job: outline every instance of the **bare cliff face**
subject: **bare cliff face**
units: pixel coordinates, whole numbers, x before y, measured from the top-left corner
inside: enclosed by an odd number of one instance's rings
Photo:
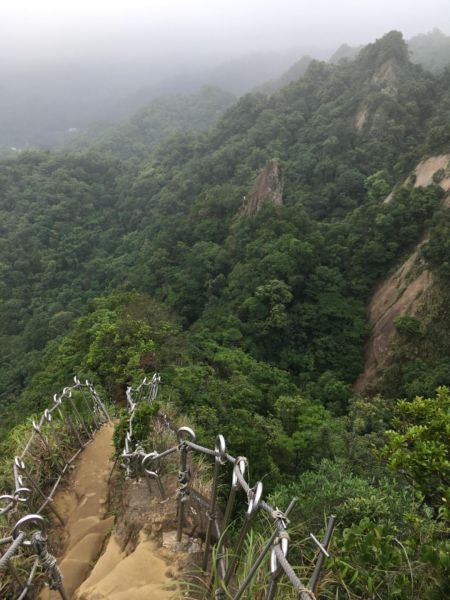
[[[390,58],[379,67],[372,77],[372,83],[376,85],[381,93],[388,96],[396,96],[398,89],[398,82],[401,70],[401,68],[394,58]]]
[[[390,275],[381,283],[375,291],[368,307],[368,317],[371,329],[369,337],[366,344],[364,369],[353,386],[354,391],[361,393],[368,393],[392,361],[392,355],[397,336],[394,322],[396,318],[404,315],[415,316],[427,302],[434,283],[432,274],[426,267],[422,260],[420,251],[421,247],[427,240],[426,234],[410,256]],[[444,154],[423,159],[416,167],[411,177],[407,179],[404,183],[414,182],[415,187],[421,186],[425,187],[433,183],[438,183],[447,194],[443,201],[448,207],[450,200],[450,155]],[[395,201],[393,190],[383,202],[387,203]]]
[[[398,82],[401,70],[401,68],[398,64],[395,59],[389,59],[378,68],[372,76],[371,80],[371,84],[374,90],[378,91],[379,94],[395,98],[398,92]],[[370,115],[370,107],[367,101],[364,101],[360,106],[354,118],[354,126],[357,131],[361,131],[367,122]]]
[[[283,204],[283,184],[280,164],[275,160],[269,160],[258,176],[254,185],[250,193],[246,196],[240,210],[240,215],[250,217],[258,213],[261,208],[266,204],[271,204],[279,206]]]
[[[420,256],[420,246],[427,240],[423,240],[409,258],[376,289],[368,308],[368,316],[371,329],[370,335],[366,345],[364,369],[354,384],[353,388],[355,392],[360,393],[368,392],[392,361],[393,348],[396,338],[395,318],[406,315],[413,316],[417,314],[427,297],[426,292],[433,286],[433,278],[431,273],[425,269]]]
[[[433,183],[437,183],[445,193],[450,191],[450,154],[442,154],[440,155],[432,156],[421,161],[416,167],[411,176],[407,178],[404,184],[413,183],[414,187],[425,187]],[[384,203],[390,203],[394,197],[394,190],[385,198]],[[448,195],[446,201],[448,204]]]

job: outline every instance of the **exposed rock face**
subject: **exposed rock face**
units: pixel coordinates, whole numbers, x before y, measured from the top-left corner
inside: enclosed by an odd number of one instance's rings
[[[442,178],[438,178],[438,182],[442,189],[446,192],[450,190],[450,173],[449,171],[450,155],[448,154],[431,157],[421,162],[417,165],[414,173],[416,177],[415,184],[416,187],[420,186],[425,187],[433,183],[434,177],[438,172],[442,172]]]
[[[269,160],[257,178],[254,186],[248,196],[244,198],[244,201],[240,210],[240,214],[244,216],[255,216],[263,206],[269,203],[275,205],[283,205],[283,199],[282,195],[283,189],[283,184],[280,164],[275,160]]]
[[[393,57],[383,63],[374,73],[371,78],[372,87],[378,90],[378,92],[386,96],[395,97],[398,92],[398,83],[401,69],[397,62]],[[366,99],[360,106],[355,116],[353,124],[357,131],[361,131],[366,123],[367,123],[370,112],[370,105]]]
[[[374,74],[371,81],[379,86],[381,93],[390,96],[396,96],[398,89],[397,90],[399,66],[395,59],[391,58],[381,65]]]
[[[354,126],[359,132],[363,127],[367,120],[368,114],[368,108],[366,107],[361,109],[360,109],[356,115],[354,122]]]
[[[360,393],[369,391],[371,384],[375,383],[384,368],[390,364],[393,345],[396,334],[394,321],[398,316],[408,315],[412,316],[416,315],[425,300],[426,292],[430,289],[433,283],[432,274],[423,268],[420,257],[420,246],[427,240],[423,240],[419,245],[414,253],[389,277],[382,283],[376,291],[369,306],[368,313],[371,330],[371,334],[366,346],[365,367],[363,372],[358,378],[353,387],[355,391]]]
[[[375,292],[368,308],[368,315],[371,328],[371,333],[366,346],[365,367],[363,372],[353,386],[356,392],[368,392],[372,386],[392,360],[392,354],[396,333],[394,322],[396,317],[406,315],[415,316],[427,300],[433,285],[433,277],[431,272],[426,269],[420,257],[420,247],[427,241],[426,237],[418,245],[416,249],[408,259],[390,276],[381,284]],[[450,207],[450,154],[442,154],[427,158],[418,163],[411,177],[407,178],[403,185],[414,182],[414,187],[426,187],[434,182],[438,184],[447,195],[443,204]],[[384,203],[391,203],[394,199],[394,190],[385,198]]]
[[[433,156],[423,160],[417,164],[413,174],[414,178],[414,187],[426,187],[434,182],[438,183],[444,192],[448,192],[450,189],[450,154],[443,154],[441,155]],[[388,204],[394,199],[394,190],[385,198],[384,203]],[[410,179],[409,177],[403,184],[407,184]],[[436,178],[440,173],[441,177]]]
[[[177,542],[176,538],[178,501],[176,492],[179,485],[177,473],[178,457],[173,455],[166,457],[161,474],[161,480],[166,497],[162,499],[156,481],[143,478],[122,481],[121,476],[117,475],[117,481],[112,480],[110,498],[113,510],[118,513],[114,530],[108,541],[105,549],[87,578],[83,572],[84,581],[70,597],[74,600],[171,600],[184,597],[178,580],[197,583],[200,564],[202,560],[203,544],[208,523],[207,512],[210,506],[209,487],[205,480],[200,480],[199,471],[205,476],[205,468],[194,463],[189,466],[192,479],[188,496],[184,505],[184,530],[181,542]],[[157,440],[163,439],[167,432],[158,428],[158,423],[155,419],[154,435]],[[222,529],[222,513],[217,509],[218,529]],[[218,533],[213,526],[213,541],[218,540]],[[199,486],[199,491],[195,490],[194,485]],[[117,487],[120,481],[120,493]]]

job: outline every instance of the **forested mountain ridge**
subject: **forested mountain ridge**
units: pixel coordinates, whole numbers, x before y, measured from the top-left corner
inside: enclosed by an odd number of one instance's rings
[[[313,60],[311,56],[307,55],[302,57],[297,61],[286,71],[278,78],[264,83],[253,90],[253,92],[261,92],[266,94],[270,94],[278,91],[283,87],[303,76],[312,60]]]
[[[443,71],[450,63],[450,37],[442,33],[439,29],[435,28],[430,32],[426,34],[420,34],[407,41],[408,51],[412,62],[420,65],[430,72],[437,73]],[[313,59],[308,55],[301,58],[279,77],[257,87],[254,91],[258,91],[269,94],[279,91],[282,87],[303,76],[309,64]],[[337,64],[342,60],[352,61],[357,57],[359,53],[364,47],[363,45],[353,47],[344,43],[334,52],[328,60],[329,64]]]
[[[444,70],[450,63],[450,37],[444,34],[438,28],[434,28],[430,33],[416,35],[407,41],[408,50],[411,58],[411,61],[422,66],[426,69],[434,73],[438,73]],[[334,64],[338,63],[341,59],[351,60],[355,59],[363,46],[352,47],[344,43],[338,49],[330,58],[329,62]]]
[[[414,186],[414,169],[423,158],[450,152],[450,70],[437,77],[410,62],[406,45],[397,31],[362,49],[355,61],[334,65],[312,61],[304,76],[269,97],[256,93],[241,98],[206,132],[180,132],[143,151],[138,160],[121,155],[122,147],[78,153],[28,152],[0,163],[2,243],[1,333],[3,426],[39,405],[61,379],[80,369],[120,401],[124,384],[144,374],[146,354],[154,352],[172,402],[193,418],[205,439],[220,429],[236,452],[246,454],[281,506],[292,492],[306,497],[311,485],[316,493],[298,509],[298,519],[321,524],[323,512],[336,511],[342,516],[336,560],[330,568],[332,598],[347,588],[351,598],[404,598],[410,591],[411,581],[400,539],[413,565],[416,597],[446,595],[448,495],[445,436],[448,394],[444,388],[434,401],[435,387],[450,384],[446,307],[450,257],[449,212],[440,183],[447,177],[447,165],[426,184]],[[416,314],[396,324],[400,342],[390,370],[365,401],[350,390],[364,366],[364,347],[370,328],[366,311],[375,289],[415,251],[420,243],[420,261],[433,275],[433,302],[422,308],[433,320]],[[281,193],[246,212],[247,200],[266,165],[275,165]],[[428,480],[417,475],[421,468],[430,470]],[[436,453],[431,464],[420,452]],[[405,405],[395,403],[400,396],[412,400]],[[417,429],[426,417],[433,426]],[[417,393],[431,398],[413,400]]]
[[[260,358],[268,358],[263,334],[252,335],[248,327],[261,331],[261,323],[248,310],[271,310],[271,293],[286,298],[276,307],[283,312],[284,327],[267,329],[272,364],[292,368],[305,376],[305,370],[317,374],[315,351],[309,354],[312,331],[317,331],[313,313],[305,321],[303,313],[315,304],[317,296],[311,284],[329,286],[350,310],[330,317],[329,344],[336,327],[336,368],[349,384],[362,368],[362,342],[366,333],[364,310],[372,288],[424,229],[422,215],[431,215],[438,190],[401,190],[402,201],[379,207],[376,201],[398,180],[402,181],[422,155],[446,146],[448,135],[445,119],[449,75],[437,79],[409,62],[404,41],[394,32],[363,50],[355,63],[333,66],[314,61],[303,78],[269,98],[253,94],[240,99],[207,134],[181,133],[161,143],[141,166],[120,162],[123,147],[118,143],[105,154],[26,153],[1,165],[4,281],[2,311],[6,353],[25,345],[28,351],[38,350],[55,334],[62,333],[66,324],[81,310],[86,299],[127,281],[167,302],[189,325],[201,317],[197,325],[220,330],[220,339],[238,338]],[[280,163],[284,181],[284,207],[271,212],[270,206],[251,221],[236,218],[242,200],[265,163],[275,156]],[[255,301],[255,290],[269,282],[278,282],[266,300]],[[347,353],[337,350],[349,335],[349,369],[338,367]],[[396,239],[389,239],[399,219],[412,221]],[[368,225],[377,227],[372,240],[367,233]],[[327,370],[333,370],[331,355],[326,354]],[[285,335],[287,330],[298,331],[299,338]],[[308,327],[295,325],[296,318],[305,324],[312,320]],[[273,344],[278,335],[282,347]],[[378,211],[380,224],[373,222]]]

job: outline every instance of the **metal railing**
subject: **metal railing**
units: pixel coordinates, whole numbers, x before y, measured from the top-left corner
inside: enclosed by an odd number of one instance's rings
[[[64,520],[54,505],[53,498],[63,477],[79,454],[92,439],[95,431],[105,422],[110,420],[108,412],[92,384],[88,380],[84,383],[74,376],[74,385],[64,388],[61,395],[55,394],[50,408],[44,410],[39,421],[33,419],[31,433],[22,450],[12,461],[12,492],[0,495],[0,530],[6,533],[0,540],[0,573],[8,570],[14,583],[13,590],[8,591],[8,598],[25,599],[30,594],[38,567],[43,568],[51,589],[58,590],[62,598],[66,599],[61,574],[54,558],[47,550],[46,524],[42,514],[47,508],[64,527]],[[27,580],[23,581],[23,568],[19,574],[11,559],[20,555],[29,566]]]
[[[156,399],[161,377],[156,373],[149,382],[146,378],[137,389],[129,387],[127,393],[129,416],[129,426],[125,436],[122,458],[128,477],[142,475],[156,482],[162,499],[167,497],[161,477],[161,460],[175,453],[179,454],[179,467],[177,497],[177,541],[181,542],[185,520],[185,507],[190,495],[196,492],[191,486],[191,470],[189,466],[189,455],[193,452],[214,458],[214,468],[210,499],[205,508],[207,524],[203,553],[202,568],[206,573],[211,557],[211,548],[215,539],[215,563],[212,569],[218,574],[219,586],[213,591],[213,577],[210,578],[210,589],[216,599],[230,598],[239,600],[248,589],[265,558],[270,552],[270,579],[265,600],[275,599],[280,580],[284,574],[301,600],[314,600],[324,560],[329,557],[328,549],[336,521],[334,514],[329,517],[325,534],[321,543],[312,533],[309,538],[316,544],[318,552],[313,571],[306,585],[301,581],[288,560],[289,543],[288,518],[296,502],[295,497],[284,512],[266,502],[263,497],[263,484],[260,480],[251,486],[245,476],[248,469],[248,459],[242,456],[235,457],[227,452],[225,439],[221,434],[217,435],[214,449],[198,445],[193,429],[186,427],[174,428],[165,414],[160,413],[159,417],[164,426],[176,435],[177,443],[161,452],[146,452],[140,443],[133,439],[133,420],[137,406],[144,402],[151,402]],[[247,537],[255,523],[255,518],[259,511],[264,511],[273,522],[273,531],[245,578],[240,584],[235,581],[238,563]],[[241,490],[247,495],[247,509],[233,549],[228,546],[226,533],[235,513],[237,494]],[[218,513],[218,494],[219,480],[226,465],[231,466],[232,473],[223,520],[219,524]]]

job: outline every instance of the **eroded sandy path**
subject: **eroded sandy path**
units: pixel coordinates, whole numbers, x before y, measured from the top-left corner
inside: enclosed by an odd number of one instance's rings
[[[71,599],[75,591],[88,575],[103,546],[106,537],[113,526],[114,518],[106,516],[106,510],[108,494],[108,480],[112,465],[111,459],[113,454],[112,437],[114,428],[112,424],[105,424],[95,435],[93,440],[78,457],[67,488],[57,493],[55,497],[55,505],[66,520],[64,535],[66,541],[64,554],[59,563],[64,579],[64,588]],[[44,589],[39,598],[40,600],[59,599],[58,593]]]
[[[55,495],[55,506],[67,522],[64,529],[65,549],[63,557],[58,561],[64,577],[64,587],[68,597],[74,600],[148,600],[171,600],[179,589],[174,581],[173,568],[166,562],[167,558],[154,540],[150,539],[141,531],[132,552],[128,554],[122,550],[115,534],[110,536],[104,553],[100,555],[106,539],[114,524],[114,517],[107,515],[108,493],[113,494],[114,490],[108,490],[113,454],[112,436],[114,428],[112,424],[105,424],[95,435],[94,439],[79,456],[67,487]],[[58,592],[50,592],[47,587],[39,596],[39,600],[61,600]]]
[[[115,535],[111,536],[106,551],[100,558],[90,576],[82,585],[77,592],[76,596],[77,600],[169,600],[179,596],[176,592],[178,587],[172,577],[170,568],[166,562],[160,555],[160,550],[154,541],[147,539],[141,534],[139,543],[131,554],[125,555],[121,550]]]

